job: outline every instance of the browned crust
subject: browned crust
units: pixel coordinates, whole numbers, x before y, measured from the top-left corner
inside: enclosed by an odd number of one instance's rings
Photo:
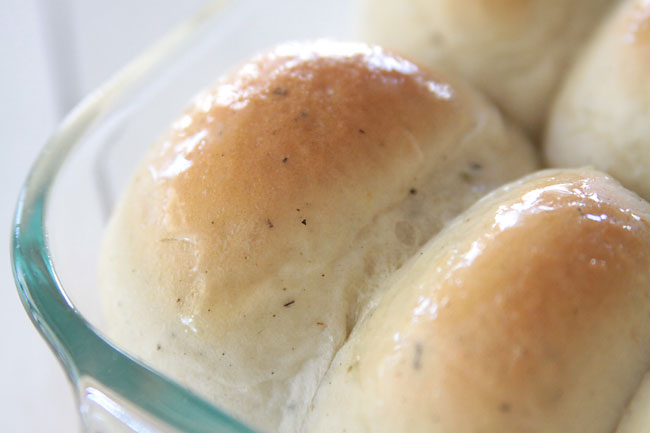
[[[153,177],[141,176],[137,189],[151,206],[138,206],[148,215],[135,217],[163,233],[149,237],[182,238],[191,236],[199,247],[196,256],[211,263],[198,263],[199,271],[221,272],[220,283],[245,288],[246,281],[279,257],[297,254],[295,231],[317,230],[330,225],[331,215],[345,211],[351,220],[370,209],[388,205],[376,197],[398,187],[398,179],[408,178],[410,171],[422,165],[435,146],[453,146],[471,129],[472,107],[461,90],[407,61],[377,48],[359,44],[354,51],[344,44],[344,55],[321,52],[323,45],[316,43],[298,46],[287,54],[280,48],[245,65],[196,102],[168,137],[150,153],[145,168]],[[183,171],[165,177],[180,160]],[[385,178],[396,179],[391,185],[385,185]],[[200,251],[202,241],[211,251]],[[267,245],[274,245],[273,251],[267,251]]]
[[[297,61],[294,57],[276,58],[271,54],[252,63],[261,70],[251,79],[239,72],[220,85],[235,83],[233,91],[243,95],[236,102],[244,108],[215,105],[206,113],[197,108],[190,111],[192,125],[170,136],[168,149],[149,162],[155,170],[161,171],[179,156],[174,146],[206,129],[208,135],[195,150],[184,155],[193,165],[181,174],[161,183],[163,188],[173,188],[180,197],[185,220],[189,226],[215,232],[220,226],[210,222],[224,219],[226,212],[230,212],[229,220],[252,220],[263,225],[267,218],[276,218],[304,202],[319,201],[324,186],[333,183],[350,182],[392,170],[398,160],[416,156],[422,150],[407,136],[418,137],[447,127],[459,110],[455,103],[437,98],[425,84],[436,79],[420,71],[410,74],[376,69],[361,55],[339,58],[321,57],[308,61]],[[383,53],[379,56],[385,61],[405,61]],[[221,209],[224,202],[228,203],[229,210]],[[204,194],[215,199],[202,199]]]
[[[636,379],[645,371],[650,340],[648,321],[650,311],[650,214],[648,205],[597,173],[593,178],[576,178],[570,174],[541,186],[544,190],[530,206],[523,193],[520,200],[482,209],[479,226],[475,231],[469,221],[455,227],[471,235],[460,245],[448,246],[450,251],[432,263],[425,276],[410,283],[420,289],[395,295],[396,308],[387,303],[370,320],[386,321],[384,334],[378,334],[357,353],[362,361],[362,384],[377,384],[381,398],[389,400],[413,415],[415,426],[438,418],[449,431],[473,431],[468,427],[517,431],[535,426],[531,431],[551,431],[552,426],[590,425],[572,423],[571,408],[583,408],[588,413],[595,408],[604,429],[612,427],[635,387]],[[517,209],[516,224],[503,230],[492,215]],[[413,315],[426,298],[436,313]]]

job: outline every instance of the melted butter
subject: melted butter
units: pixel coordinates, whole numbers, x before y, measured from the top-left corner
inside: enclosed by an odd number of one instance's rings
[[[198,95],[194,101],[195,107],[205,113],[207,113],[212,109],[213,105],[213,98],[211,93],[206,92]]]
[[[369,65],[371,69],[380,70],[386,72],[396,72],[409,75],[419,72],[419,68],[411,62],[385,53],[380,47],[367,45],[363,43],[342,43],[328,40],[320,39],[311,44],[307,44],[294,42],[281,45],[269,56],[272,59],[286,58],[284,67],[290,68],[302,63],[309,61],[314,61],[320,58],[345,58],[362,57],[364,62]]]
[[[197,149],[201,145],[205,144],[205,140],[208,135],[207,129],[202,129],[191,136],[177,143],[174,147],[173,151],[174,159],[170,162],[164,165],[158,171],[154,166],[149,166],[149,171],[154,180],[166,179],[173,178],[186,171],[192,166],[192,161],[189,155]]]
[[[635,245],[634,235],[626,234],[619,238],[621,231],[637,230],[638,234],[647,233],[647,214],[631,212],[637,202],[632,196],[625,197],[610,185],[603,186],[603,178],[579,179],[573,182],[558,176],[550,181],[532,183],[532,188],[524,190],[517,184],[503,190],[513,192],[509,200],[488,199],[447,228],[463,234],[444,233],[423,249],[417,258],[402,268],[404,273],[368,321],[356,341],[353,355],[361,361],[359,368],[361,385],[365,397],[382,413],[392,407],[414,416],[433,408],[443,409],[449,398],[446,386],[458,377],[481,388],[496,389],[495,399],[503,392],[528,388],[521,379],[532,370],[544,372],[555,362],[544,350],[536,350],[535,331],[546,326],[550,331],[577,328],[563,326],[573,323],[576,312],[565,306],[580,298],[580,315],[598,311],[612,297],[611,281],[598,279],[608,271],[623,272],[628,264],[625,249]],[[576,291],[554,289],[538,286],[535,281],[563,282],[565,271],[591,282],[583,286],[577,285]],[[572,247],[572,240],[577,232],[597,240]],[[495,337],[487,329],[485,338],[473,338],[483,328],[499,328],[505,332]],[[542,395],[548,390],[544,381],[533,381],[534,391]],[[556,250],[556,234],[564,238],[562,230],[566,230],[567,241]],[[551,224],[550,237],[538,228],[540,224]],[[511,242],[512,246],[505,255],[493,253]],[[547,263],[560,269],[544,269],[548,256],[555,258]],[[518,287],[515,281],[521,273],[524,286]],[[583,334],[576,333],[577,344],[583,344]],[[531,245],[519,240],[530,237]],[[528,260],[534,260],[536,264],[528,268]],[[644,224],[645,233],[638,230]],[[467,401],[463,394],[459,401]]]
[[[249,102],[249,98],[251,91],[249,87],[243,89],[236,85],[223,85],[219,87],[214,95],[214,101],[215,105],[227,107],[233,110],[239,110],[246,107]]]
[[[194,316],[188,316],[180,315],[179,317],[180,321],[186,328],[188,330],[195,334],[198,333],[197,329],[194,325]]]
[[[293,42],[281,45],[269,54],[257,57],[252,61],[244,65],[232,79],[232,83],[222,83],[211,94],[198,97],[195,103],[202,111],[207,112],[214,106],[228,107],[233,110],[240,110],[246,107],[252,97],[266,98],[266,94],[255,85],[262,77],[272,79],[279,74],[291,71],[290,76],[305,81],[313,78],[312,69],[299,67],[307,63],[312,63],[322,59],[340,59],[359,60],[371,71],[384,73],[395,73],[395,76],[383,76],[385,80],[400,81],[400,75],[416,76],[417,82],[439,99],[448,100],[455,96],[451,85],[424,78],[418,66],[409,61],[386,52],[380,47],[367,45],[363,43],[343,43],[322,39],[309,44]],[[273,69],[269,71],[262,67],[267,62],[274,63]]]
[[[178,119],[178,120],[174,122],[172,126],[174,130],[181,131],[182,131],[188,128],[191,124],[193,119],[190,115],[183,115],[183,116]]]
[[[450,85],[446,84],[437,83],[432,81],[426,81],[426,85],[429,90],[433,93],[440,99],[452,99],[454,95],[453,91]]]
[[[418,83],[426,87],[433,94],[440,99],[448,100],[454,98],[454,92],[450,85],[425,79],[419,75],[421,71],[417,65],[405,59],[397,57],[384,51],[381,47],[368,45],[361,43],[341,43],[328,40],[318,40],[311,44],[289,43],[281,46],[269,57],[273,59],[286,58],[280,69],[291,69],[302,63],[316,60],[320,58],[360,58],[362,62],[366,64],[371,71],[394,73],[405,75],[418,75]],[[301,78],[312,78],[310,76]]]
[[[449,294],[441,293],[442,282],[452,282],[459,290],[464,284],[464,278],[459,271],[470,268],[483,253],[490,242],[503,232],[525,226],[527,222],[527,216],[556,211],[569,208],[576,210],[576,217],[591,223],[611,224],[627,231],[633,231],[632,220],[639,223],[643,219],[629,208],[614,206],[595,191],[590,179],[582,180],[578,182],[558,183],[539,187],[526,192],[514,203],[498,205],[490,229],[484,232],[466,247],[451,248],[444,261],[444,265],[433,268],[435,275],[425,283],[419,283],[417,287],[418,296],[410,315],[410,323],[414,324],[421,321],[436,321],[444,307],[449,304]],[[607,267],[607,261],[597,257],[587,257],[583,259],[591,266],[603,268]],[[393,347],[394,351],[401,350],[408,333],[400,336],[399,342]],[[450,295],[462,297],[466,294],[461,290]],[[423,260],[431,260],[431,257],[424,254]],[[503,298],[499,297],[495,302],[501,302]]]
[[[579,185],[564,183],[534,189],[522,196],[522,200],[510,205],[502,205],[498,207],[494,220],[493,228],[502,231],[516,226],[523,214],[547,212],[556,210],[565,206],[581,208],[591,206],[601,207],[604,203],[598,193],[589,190],[590,188],[586,181],[582,181]],[[583,218],[598,222],[609,221],[606,213],[584,213]],[[618,211],[627,214],[631,213],[629,209],[618,208]]]
[[[317,64],[320,60],[326,64],[332,60],[349,60],[351,66],[357,65],[362,70],[377,73],[381,80],[395,82],[391,84],[399,87],[407,75],[418,84],[422,90],[441,100],[451,100],[456,97],[455,92],[450,84],[432,79],[428,74],[424,74],[414,63],[386,52],[382,48],[361,43],[343,43],[326,40],[318,40],[310,44],[298,43],[287,43],[279,46],[269,54],[261,55],[246,63],[235,73],[220,82],[213,90],[201,94],[193,100],[194,109],[181,117],[173,124],[172,137],[162,144],[158,160],[148,167],[149,173],[155,182],[172,179],[190,170],[194,164],[192,153],[207,142],[212,142],[215,138],[210,136],[218,130],[213,124],[216,114],[215,109],[224,108],[235,111],[245,109],[255,99],[266,99],[274,97],[267,85],[281,76],[289,80],[311,80],[319,67]],[[421,154],[420,143],[407,129],[405,140],[413,144],[414,150]],[[334,89],[325,89],[326,95],[334,95]]]

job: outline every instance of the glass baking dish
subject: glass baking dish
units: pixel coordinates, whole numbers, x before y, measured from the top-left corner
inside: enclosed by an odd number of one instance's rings
[[[66,371],[76,395],[84,429],[88,432],[253,432],[245,426],[187,390],[123,352],[104,336],[97,289],[96,274],[100,239],[112,207],[143,153],[160,135],[194,95],[213,82],[226,71],[252,55],[283,41],[324,37],[339,39],[354,39],[355,10],[352,2],[337,0],[326,2],[242,0],[235,2],[221,0],[213,3],[174,31],[84,100],[64,121],[45,147],[32,169],[20,195],[13,230],[12,258],[15,279],[24,306],[33,322],[57,356]]]

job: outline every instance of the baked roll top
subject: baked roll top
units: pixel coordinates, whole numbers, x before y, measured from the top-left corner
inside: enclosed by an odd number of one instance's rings
[[[136,355],[264,431],[295,431],[322,375],[355,322],[359,309],[387,275],[396,269],[449,220],[488,191],[538,166],[530,144],[479,94],[463,84],[370,45],[319,41],[305,44],[289,43],[252,59],[197,98],[169,132],[147,155],[111,220],[104,243],[100,272],[106,315],[116,341]]]
[[[356,431],[389,432],[537,432],[613,432],[650,364],[650,205],[602,173],[589,170],[544,171],[495,191],[462,214],[387,282],[390,288],[377,307],[368,313],[337,356],[313,404],[306,432]]]

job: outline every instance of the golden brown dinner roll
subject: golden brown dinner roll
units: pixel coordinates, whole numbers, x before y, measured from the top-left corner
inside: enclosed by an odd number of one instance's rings
[[[321,41],[306,44],[288,43],[252,60],[197,98],[168,134],[150,151],[116,210],[106,234],[100,266],[100,284],[112,337],[129,351],[263,431],[296,431],[322,376],[356,320],[359,309],[387,274],[391,273],[453,217],[489,190],[537,167],[533,150],[517,130],[504,122],[497,110],[469,87],[370,45]]]
[[[532,134],[537,134],[541,128],[551,96],[582,43],[615,0],[489,0],[475,1],[453,0],[361,0],[361,34],[364,38],[410,56],[426,65],[435,65],[463,76],[489,95],[504,111],[526,127]]]
[[[564,167],[589,164],[608,172],[645,198],[650,200],[650,0],[631,0],[623,3],[591,43],[586,53],[569,76],[559,94],[551,113],[545,144],[545,155],[550,165]]]
[[[312,432],[506,433],[613,432],[650,363],[650,205],[602,173],[590,170],[542,171],[494,192],[462,214],[388,281],[389,291],[365,317],[335,359],[314,402],[305,431]]]

